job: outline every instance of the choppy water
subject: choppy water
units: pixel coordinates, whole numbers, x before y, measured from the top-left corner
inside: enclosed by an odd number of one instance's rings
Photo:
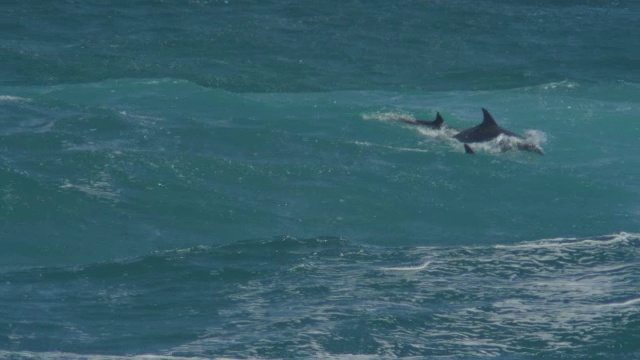
[[[195,247],[105,263],[61,268],[36,268],[3,275],[3,317],[11,324],[1,345],[40,351],[58,350],[85,353],[136,353],[148,351],[176,356],[299,357],[325,358],[345,354],[367,354],[386,357],[405,356],[481,357],[508,354],[579,357],[638,351],[640,318],[637,284],[640,279],[640,235],[622,233],[590,239],[557,239],[491,246],[437,246],[381,247],[357,244],[340,238],[297,239],[288,237],[257,241],[246,241],[218,247]]]
[[[52,2],[8,2],[2,6],[0,98],[0,356],[12,358],[186,357],[191,358],[383,358],[406,357],[483,358],[634,358],[640,355],[640,201],[638,145],[640,138],[639,6],[633,2],[417,2],[260,2],[228,1]],[[449,135],[480,123],[482,106],[488,108],[500,124],[544,148],[545,156],[516,151],[500,152],[495,143],[474,146],[477,154],[470,156]],[[431,119],[440,111],[449,127],[439,132],[395,121],[402,118]]]

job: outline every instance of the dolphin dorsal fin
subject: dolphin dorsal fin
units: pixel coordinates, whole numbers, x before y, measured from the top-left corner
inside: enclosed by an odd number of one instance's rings
[[[436,127],[441,127],[443,125],[444,121],[442,117],[439,112],[437,112],[436,119],[434,121],[434,125],[438,126]]]
[[[496,122],[490,113],[484,108],[482,108],[483,116],[483,122],[480,124],[483,126],[497,126],[497,124]]]

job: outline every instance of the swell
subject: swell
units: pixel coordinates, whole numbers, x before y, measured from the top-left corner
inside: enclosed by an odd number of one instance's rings
[[[355,354],[385,356],[590,356],[595,353],[615,357],[639,351],[636,335],[640,326],[639,300],[635,285],[640,278],[640,234],[620,233],[591,238],[562,238],[493,246],[375,247],[330,237],[303,239],[287,237],[241,242],[223,246],[187,248],[124,260],[67,268],[35,268],[3,273],[2,318],[12,326],[1,347],[12,350],[81,352],[85,353],[142,354],[162,338],[163,355],[196,356],[279,357],[291,354],[304,357]],[[148,329],[148,323],[164,323],[160,328]],[[120,330],[124,327],[137,336],[133,338]],[[181,327],[181,335],[170,331]]]
[[[142,2],[105,6],[90,2],[81,7],[74,4],[44,5],[36,10],[18,2],[7,7],[6,37],[0,48],[6,64],[1,71],[6,84],[62,84],[122,77],[143,78],[182,78],[211,87],[241,92],[326,91],[371,88],[380,89],[495,89],[550,82],[567,77],[599,81],[614,79],[638,81],[633,65],[633,27],[637,10],[622,3],[581,6],[550,3],[535,4],[492,1],[483,7],[472,1],[430,2],[407,1],[401,5],[344,3],[282,2],[237,4],[223,1],[195,1],[179,5]],[[112,22],[103,21],[111,15]]]
[[[283,234],[305,237],[329,233],[365,243],[394,245],[499,243],[562,235],[582,236],[638,227],[638,160],[633,151],[638,136],[633,123],[637,104],[631,100],[638,86],[627,83],[593,86],[568,80],[531,87],[497,91],[409,92],[348,91],[320,93],[231,93],[175,79],[122,79],[90,84],[2,88],[0,98],[2,155],[2,183],[5,242],[0,243],[5,264],[84,264],[162,249],[187,247],[209,241],[213,243]],[[429,118],[439,110],[452,127],[476,126],[480,119],[480,107],[490,106],[497,121],[506,128],[543,139],[547,156],[537,158],[514,152],[465,157],[460,146],[441,140],[445,137],[388,120],[396,116]],[[610,92],[616,99],[592,100]]]

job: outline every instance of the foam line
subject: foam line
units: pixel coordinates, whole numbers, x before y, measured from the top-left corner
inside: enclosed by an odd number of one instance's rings
[[[428,261],[418,266],[412,267],[392,267],[382,268],[383,270],[390,271],[418,271],[427,268],[430,263],[429,261]]]

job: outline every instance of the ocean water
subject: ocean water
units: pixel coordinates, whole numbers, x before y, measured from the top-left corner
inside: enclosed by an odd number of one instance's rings
[[[0,357],[13,359],[286,358],[339,359],[417,358],[584,359],[634,359],[640,357],[640,64],[640,5],[634,1],[250,1],[8,1],[0,7]],[[481,108],[487,108],[501,125],[544,149],[545,155],[502,150],[508,139],[475,145],[471,156],[450,136],[482,121]],[[397,120],[434,118],[439,111],[446,121],[443,131],[417,127]]]

